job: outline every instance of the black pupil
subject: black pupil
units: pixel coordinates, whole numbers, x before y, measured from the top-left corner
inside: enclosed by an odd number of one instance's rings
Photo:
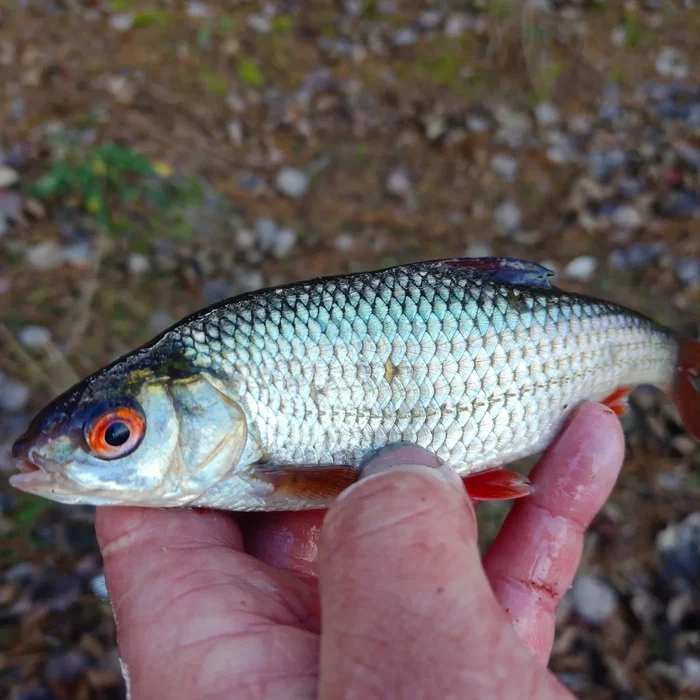
[[[117,421],[109,425],[105,432],[104,440],[107,444],[113,447],[118,447],[124,444],[130,438],[130,430],[127,424],[123,422]]]

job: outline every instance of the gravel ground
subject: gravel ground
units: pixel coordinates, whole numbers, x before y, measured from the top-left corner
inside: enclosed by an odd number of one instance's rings
[[[498,254],[529,258],[556,270],[558,285],[628,304],[696,338],[700,332],[700,9],[693,0],[426,2],[403,4],[390,0],[147,3],[129,0],[20,0],[0,4],[0,459],[0,474],[11,470],[6,449],[36,408],[76,379],[135,346],[186,313],[233,294],[286,281],[437,257]],[[614,493],[588,534],[580,574],[562,606],[551,667],[579,698],[700,698],[700,449],[679,424],[675,408],[653,391],[639,390],[624,421],[628,436],[627,464]],[[0,499],[0,696],[18,700],[123,698],[110,606],[99,597],[101,562],[94,542],[92,509],[58,507],[11,491],[1,479]],[[485,507],[480,514],[486,543],[504,515],[502,507]]]

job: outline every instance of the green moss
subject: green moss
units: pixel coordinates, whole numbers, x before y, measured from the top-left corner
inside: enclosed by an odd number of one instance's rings
[[[260,86],[265,82],[261,71],[257,63],[251,59],[242,59],[238,62],[237,71],[239,76],[247,85]]]

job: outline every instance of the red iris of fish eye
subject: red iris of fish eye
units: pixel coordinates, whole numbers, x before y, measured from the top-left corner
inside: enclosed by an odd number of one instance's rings
[[[101,458],[113,458],[126,455],[138,445],[142,438],[145,431],[145,420],[134,408],[122,407],[104,413],[95,420],[87,433],[87,441],[92,451]],[[124,423],[129,429],[129,436],[124,443],[117,446],[109,444],[106,439],[109,428],[117,423]]]

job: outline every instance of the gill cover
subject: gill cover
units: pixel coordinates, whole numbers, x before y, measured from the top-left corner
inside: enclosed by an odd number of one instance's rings
[[[206,375],[199,374],[189,379],[172,383],[168,388],[178,420],[178,447],[167,475],[166,491],[174,491],[179,496],[189,495],[196,496],[218,482],[238,465],[246,444],[248,431],[245,416],[239,405],[214,385]]]

